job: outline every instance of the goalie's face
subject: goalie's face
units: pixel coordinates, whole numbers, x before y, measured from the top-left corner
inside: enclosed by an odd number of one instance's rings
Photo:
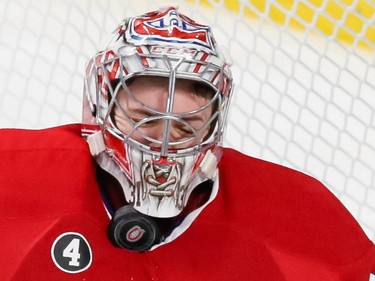
[[[212,99],[215,93],[212,89],[206,86],[190,80],[176,79],[174,85],[170,85],[169,78],[148,76],[142,76],[132,79],[130,82],[119,85],[116,95],[116,100],[113,110],[112,118],[116,126],[123,134],[131,139],[157,150],[166,150],[182,149],[192,147],[203,141],[208,135],[213,122],[211,117],[214,109],[214,103]]]

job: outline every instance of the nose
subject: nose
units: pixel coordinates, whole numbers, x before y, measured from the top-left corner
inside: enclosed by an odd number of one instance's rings
[[[138,141],[154,149],[159,150],[165,151],[170,150],[181,149],[185,148],[189,145],[191,141],[187,141],[185,140],[189,139],[189,137],[181,133],[178,127],[178,122],[170,120],[160,119],[155,121],[155,120],[150,123],[138,128],[139,133],[138,134],[137,141]],[[172,142],[185,141],[185,142],[178,144],[171,145]]]
[[[142,130],[143,132],[149,139],[146,139],[146,142],[147,140],[149,146],[156,147],[160,147],[163,142],[164,138],[164,123],[166,122],[164,122],[160,120],[154,122],[153,123]]]
[[[163,140],[165,139],[164,134],[166,123],[164,120],[154,120],[147,122],[138,127],[134,132],[132,138],[148,146],[154,147],[158,147],[162,146]]]

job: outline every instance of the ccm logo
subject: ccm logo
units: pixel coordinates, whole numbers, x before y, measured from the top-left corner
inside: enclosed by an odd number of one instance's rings
[[[166,55],[189,55],[193,57],[197,52],[196,50],[187,49],[183,48],[166,47],[160,46],[153,46],[151,49],[151,53],[155,54]]]

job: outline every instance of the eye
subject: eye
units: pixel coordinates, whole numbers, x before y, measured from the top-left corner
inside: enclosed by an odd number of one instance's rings
[[[142,119],[139,118],[129,117],[130,121],[134,124],[135,124],[141,121]]]
[[[179,134],[184,137],[190,137],[194,135],[194,133],[192,129],[188,126],[184,125],[178,125],[180,126],[176,126],[176,128]]]
[[[154,120],[153,119],[149,120],[145,120],[147,121],[139,125],[139,127],[151,127],[157,125],[158,120]],[[144,120],[149,118],[147,117],[139,118],[133,117],[129,117],[129,118],[131,121],[133,125],[135,125],[139,123],[140,122],[144,121]]]

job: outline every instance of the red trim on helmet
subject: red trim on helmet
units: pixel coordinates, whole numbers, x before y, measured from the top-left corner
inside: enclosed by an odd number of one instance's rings
[[[106,147],[112,150],[114,154],[114,160],[122,167],[124,171],[131,180],[132,178],[131,164],[127,159],[127,154],[125,150],[125,147],[122,140],[119,139],[106,130],[103,131],[103,136]]]
[[[193,71],[194,73],[198,73],[200,69],[202,66],[202,64],[197,64],[194,69]],[[207,53],[203,53],[203,54],[200,60],[203,62],[207,59],[209,55]]]
[[[216,84],[215,81],[219,75],[220,73],[221,72],[217,71],[216,72],[211,80],[211,83],[215,85]]]
[[[173,166],[177,164],[177,161],[168,159],[168,157],[161,157],[157,160],[154,160],[153,163],[155,165],[164,165]]]
[[[141,56],[141,59],[144,66],[148,68],[150,67],[146,57]],[[144,54],[142,47],[138,46],[139,47],[136,47],[137,52],[140,54]]]

